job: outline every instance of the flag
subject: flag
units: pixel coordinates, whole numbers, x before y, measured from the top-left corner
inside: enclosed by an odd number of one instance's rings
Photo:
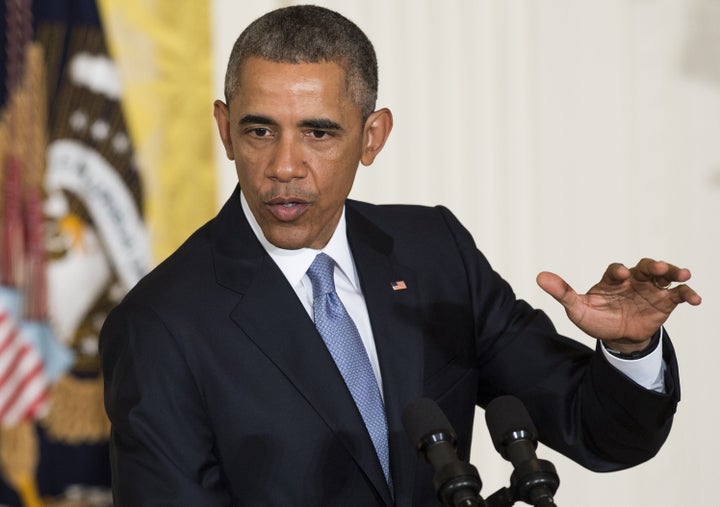
[[[45,132],[43,67],[40,49],[32,41],[30,6],[28,2],[14,2],[4,6],[3,19],[4,49],[2,106],[0,110],[0,192],[3,196],[0,217],[0,474],[11,485],[26,507],[41,506],[35,473],[37,469],[38,447],[34,432],[34,422],[47,413],[49,384],[43,352],[48,353],[47,360],[63,370],[63,360],[55,361],[54,352],[70,354],[47,333],[40,334],[26,328],[24,318],[43,306],[35,306],[27,296],[39,296],[44,286],[43,267],[44,253],[37,248],[37,240],[42,234],[42,219],[37,220],[39,179],[44,164]],[[3,497],[4,484],[0,484],[0,497]]]
[[[109,53],[95,0],[21,0],[4,3],[1,13],[8,36],[31,36],[31,49],[25,52],[42,62],[42,84],[46,96],[30,101],[24,94],[27,86],[13,87],[19,72],[27,69],[10,50],[3,61],[3,113],[16,111],[10,106],[20,101],[25,113],[0,117],[9,128],[0,128],[0,152],[9,147],[14,157],[0,180],[0,190],[19,197],[19,205],[2,212],[3,244],[2,275],[14,295],[23,300],[17,320],[8,311],[3,330],[9,355],[0,356],[0,377],[15,378],[15,391],[25,395],[7,395],[13,407],[22,401],[28,409],[12,408],[7,414],[31,414],[23,423],[9,424],[0,431],[0,506],[111,506],[108,448],[109,424],[103,408],[97,341],[99,330],[108,312],[154,263],[144,213],[144,188],[121,103],[122,90],[116,65]],[[46,396],[38,396],[37,413],[31,410],[32,389],[43,392],[34,382],[45,378]],[[43,148],[15,150],[15,145],[29,146],[22,140],[42,141]],[[36,130],[17,130],[18,118]],[[20,174],[20,187],[13,183],[16,174]],[[9,10],[22,9],[22,17]],[[31,122],[42,116],[43,122]]]
[[[22,68],[14,51],[0,51],[0,161],[18,134],[10,128],[10,104],[20,102],[26,111],[14,116],[29,124],[22,137],[46,144],[47,149],[24,149],[8,164],[10,179],[20,173],[20,190],[0,171],[0,191],[20,198],[18,206],[0,206],[0,255],[5,249],[13,254],[0,256],[0,275],[6,284],[6,300],[23,301],[7,328],[18,344],[40,359],[48,386],[45,409],[32,413],[24,423],[0,429],[0,506],[110,506],[108,448],[109,423],[105,415],[97,349],[97,336],[107,313],[155,262],[170,253],[186,236],[216,212],[214,169],[209,12],[208,2],[185,2],[180,9],[174,0],[97,0],[37,0],[16,0],[0,3],[0,29],[8,37],[31,39],[33,58],[42,60],[43,78],[33,78],[33,85],[42,82],[47,100],[30,99],[13,84]]]
[[[396,281],[392,281],[391,284],[392,289],[395,291],[403,290],[407,289],[407,287],[406,283],[402,280],[398,280]]]
[[[24,420],[34,419],[44,414],[47,409],[48,383],[45,377],[44,363],[39,352],[26,341],[20,334],[19,327],[7,308],[0,307],[0,425],[8,427],[13,426]]]
[[[217,213],[217,206],[214,152],[215,126],[212,114],[213,95],[210,20],[210,1],[188,1],[179,3],[175,0],[98,0],[106,27],[111,54],[115,56],[123,81],[123,102],[138,158],[148,177],[146,222],[152,231],[152,249],[155,259],[162,260],[196,229]]]

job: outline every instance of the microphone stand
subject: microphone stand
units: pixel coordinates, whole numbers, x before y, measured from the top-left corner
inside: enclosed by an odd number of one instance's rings
[[[437,493],[439,498],[445,506],[452,507],[489,507],[480,495],[480,491],[483,486],[476,468],[469,463],[457,460],[448,463],[437,470],[433,478],[433,484]]]
[[[485,501],[488,507],[510,507],[519,500],[536,507],[553,507],[557,505],[552,497],[559,487],[559,478],[552,463],[546,460],[537,459],[524,462],[516,467],[511,476],[509,488],[504,487],[489,496]]]
[[[493,440],[499,452],[513,463],[514,469],[510,479],[510,487],[500,489],[485,500],[480,495],[482,483],[476,468],[468,462],[461,461],[457,458],[455,433],[450,423],[437,404],[429,398],[421,398],[404,409],[402,418],[405,429],[416,448],[435,469],[433,484],[438,499],[447,507],[509,507],[519,500],[537,507],[555,507],[553,496],[559,486],[559,478],[553,465],[549,461],[537,459],[534,451],[537,444],[534,427],[519,399],[510,399],[508,408],[508,397],[501,397],[499,403],[517,417],[519,403],[520,407],[519,416],[520,426],[529,426],[533,431],[519,430],[513,431],[512,436],[518,438],[509,442],[502,441],[497,443]],[[500,426],[500,435],[504,434],[502,426],[507,425],[501,417],[490,429]]]
[[[495,398],[487,406],[485,416],[494,446],[503,458],[511,462],[514,468],[510,481],[510,487],[502,489],[492,496],[493,502],[492,507],[500,507],[509,506],[519,500],[536,507],[555,507],[553,496],[559,487],[559,478],[554,466],[549,461],[538,459],[535,453],[537,446],[537,431],[525,407],[518,398],[506,395]]]

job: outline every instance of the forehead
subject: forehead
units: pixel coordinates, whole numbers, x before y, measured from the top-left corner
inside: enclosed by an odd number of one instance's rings
[[[240,67],[238,78],[238,90],[231,102],[240,102],[248,105],[253,103],[279,100],[288,105],[295,102],[308,102],[343,105],[350,100],[347,88],[346,72],[342,66],[335,62],[297,63],[276,62],[256,57],[248,57]]]

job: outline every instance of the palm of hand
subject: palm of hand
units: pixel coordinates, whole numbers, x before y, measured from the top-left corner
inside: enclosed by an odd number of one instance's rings
[[[570,320],[588,335],[605,342],[608,346],[627,352],[643,349],[649,344],[652,336],[667,319],[678,304],[686,302],[692,305],[700,305],[701,297],[685,283],[691,276],[689,271],[661,261],[643,259],[631,270],[620,264],[610,264],[600,282],[592,287],[587,294],[580,295],[558,275],[547,272],[540,273],[537,278],[539,286],[563,305]],[[676,287],[668,288],[672,282],[680,282]]]
[[[592,287],[586,295],[578,295],[574,303],[564,308],[571,321],[587,334],[602,341],[642,342],[649,340],[667,319],[677,304],[672,301],[670,295],[658,290],[649,282],[632,282],[628,280],[620,285],[608,286],[601,282]],[[643,286],[648,284],[650,288]]]

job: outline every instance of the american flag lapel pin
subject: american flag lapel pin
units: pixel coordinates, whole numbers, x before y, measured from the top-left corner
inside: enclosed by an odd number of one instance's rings
[[[394,291],[404,290],[408,289],[406,283],[402,280],[396,280],[398,281],[393,281],[391,282],[391,286]]]

